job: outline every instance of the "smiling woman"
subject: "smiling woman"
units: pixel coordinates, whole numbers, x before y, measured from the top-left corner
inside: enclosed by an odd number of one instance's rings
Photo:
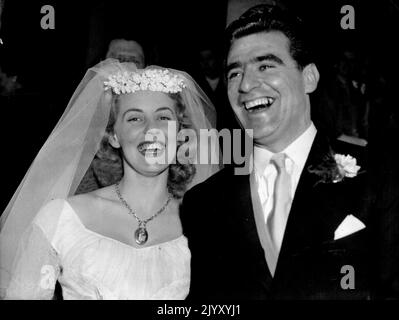
[[[90,69],[76,90],[64,114],[41,150],[2,216],[0,238],[1,268],[0,281],[1,297],[9,299],[52,299],[56,280],[61,284],[63,299],[183,299],[188,293],[190,278],[190,252],[182,232],[179,214],[180,199],[186,190],[217,171],[218,165],[201,165],[174,163],[153,164],[147,160],[171,150],[168,123],[178,122],[176,129],[189,128],[194,130],[211,129],[215,119],[214,108],[189,75],[179,71],[153,67],[138,70],[133,63],[120,63],[111,58]],[[121,153],[123,169],[112,185],[84,194],[73,195],[95,155],[110,156]],[[162,132],[166,138],[163,142],[155,138],[157,132]],[[178,148],[172,148],[172,160]]]
[[[177,199],[181,198],[187,187],[194,177],[197,168],[192,164],[182,164],[176,161],[176,143],[173,139],[176,135],[169,140],[168,129],[171,122],[177,122],[179,126],[175,126],[177,130],[190,128],[195,129],[187,109],[183,103],[180,94],[146,90],[123,95],[113,94],[110,116],[98,155],[102,158],[118,159],[121,154],[125,162],[124,170],[132,170],[144,175],[153,176],[168,169],[168,189],[171,195]],[[120,180],[123,172],[119,170],[120,174],[112,176],[106,185],[110,185]],[[167,141],[146,140],[153,135],[155,139],[161,135]],[[161,158],[170,161],[151,161],[151,158]],[[166,154],[170,149],[172,154]]]

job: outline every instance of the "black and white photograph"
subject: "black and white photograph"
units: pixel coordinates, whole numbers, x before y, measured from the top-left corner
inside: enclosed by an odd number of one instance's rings
[[[278,301],[388,301],[399,300],[399,156],[397,139],[399,131],[399,104],[394,96],[398,87],[399,61],[399,2],[395,0],[366,1],[354,0],[202,0],[171,1],[115,0],[62,1],[58,0],[0,0],[0,105],[2,112],[0,252],[0,300],[155,300],[154,305],[146,305],[153,319],[164,316],[192,318],[238,318],[246,313],[246,302],[271,303]]]

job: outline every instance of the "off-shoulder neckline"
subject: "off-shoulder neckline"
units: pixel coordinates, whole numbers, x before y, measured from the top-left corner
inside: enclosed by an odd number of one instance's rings
[[[176,238],[163,242],[153,244],[148,246],[140,247],[135,247],[126,243],[108,236],[106,236],[102,234],[95,231],[91,230],[85,226],[80,218],[70,203],[65,199],[64,200],[64,201],[68,207],[69,211],[73,213],[72,215],[78,222],[86,232],[88,232],[100,238],[102,238],[119,244],[135,250],[140,250],[151,249],[181,241],[182,240],[187,238],[182,234]]]

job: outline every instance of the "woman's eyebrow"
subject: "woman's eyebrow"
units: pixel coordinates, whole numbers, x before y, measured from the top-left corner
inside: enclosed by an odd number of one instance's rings
[[[175,112],[169,107],[161,107],[155,110],[157,111],[161,111],[168,110],[173,113]]]
[[[127,109],[125,112],[124,110],[123,116],[124,116],[129,112],[136,112],[143,113],[143,110],[135,108],[131,108]]]

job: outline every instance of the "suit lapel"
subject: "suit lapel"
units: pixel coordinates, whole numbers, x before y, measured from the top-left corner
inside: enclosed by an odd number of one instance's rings
[[[329,228],[330,224],[322,209],[324,200],[322,191],[325,185],[317,183],[320,177],[308,171],[309,166],[320,163],[331,150],[327,139],[319,133],[317,133],[298,183],[288,219],[277,265],[275,275],[275,279],[286,267],[290,268],[286,263],[289,256],[309,247],[316,243],[320,243],[328,239],[331,235]]]
[[[321,163],[327,154],[332,152],[328,141],[322,134],[317,133],[297,186],[286,228],[282,245],[274,276],[269,271],[264,252],[265,244],[265,225],[263,219],[263,215],[251,175],[241,176],[234,176],[228,194],[228,201],[233,223],[242,231],[243,248],[250,248],[254,252],[249,263],[256,263],[260,266],[257,278],[268,295],[277,292],[285,286],[284,279],[290,279],[289,275],[296,266],[291,264],[291,257],[307,249],[333,240],[334,231],[346,216],[352,209],[349,205],[351,198],[348,194],[355,188],[350,179],[337,183],[317,183],[320,178],[315,174],[308,171],[309,166]]]
[[[262,236],[264,233],[264,229],[257,229],[261,225],[256,222],[260,217],[255,214],[257,203],[252,200],[253,196],[251,192],[251,175],[242,175],[240,176],[234,176],[235,183],[232,183],[233,190],[232,190],[231,195],[233,200],[231,209],[233,212],[234,219],[237,219],[237,224],[243,228],[243,241],[248,242],[247,248],[251,248],[254,252],[258,252],[261,254],[256,254],[256,260],[264,271],[264,278],[260,279],[267,291],[269,291],[272,278],[271,274],[268,268],[263,249],[263,244],[264,240]]]
[[[345,216],[345,204],[341,200],[343,193],[347,192],[344,182],[333,184],[317,184],[319,178],[316,174],[309,172],[308,167],[322,162],[326,155],[332,152],[328,141],[322,134],[317,133],[297,186],[286,228],[283,241],[274,276],[272,277],[266,261],[264,250],[267,246],[265,236],[265,226],[257,192],[254,186],[251,175],[232,176],[234,180],[229,193],[229,207],[236,225],[243,231],[243,239],[250,248],[255,248],[253,252],[260,252],[255,261],[261,265],[264,271],[264,278],[259,279],[267,290],[276,285],[281,277],[293,267],[289,264],[290,256],[308,248],[333,239],[333,234],[338,224]]]
[[[310,165],[321,162],[326,154],[331,151],[327,140],[322,135],[317,134],[300,178],[293,201],[285,232],[283,241],[275,272],[274,278],[275,280],[285,264],[286,257],[297,250],[311,245],[316,242],[322,242],[326,236],[325,223],[320,215],[314,215],[320,202],[314,191],[318,177],[307,170]],[[235,183],[231,184],[233,188],[230,193],[233,199],[231,208],[234,217],[239,225],[243,227],[246,240],[250,246],[259,247],[261,252],[264,252],[263,256],[259,258],[265,266],[265,279],[266,283],[270,283],[273,278],[267,264],[266,255],[268,244],[265,236],[266,232],[262,209],[259,200],[254,180],[253,174],[249,175],[234,176]]]

